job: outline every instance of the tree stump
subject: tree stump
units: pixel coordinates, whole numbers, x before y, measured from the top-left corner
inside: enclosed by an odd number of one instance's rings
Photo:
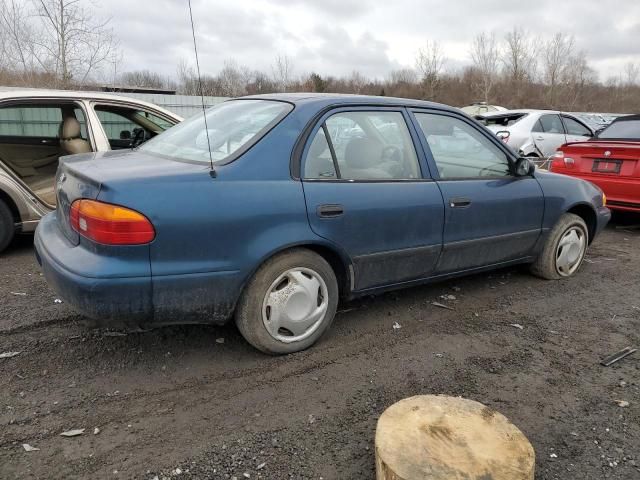
[[[377,480],[534,480],[535,456],[533,448],[522,432],[501,414],[475,401],[444,396],[425,395],[404,399],[388,408],[378,420],[375,442]]]

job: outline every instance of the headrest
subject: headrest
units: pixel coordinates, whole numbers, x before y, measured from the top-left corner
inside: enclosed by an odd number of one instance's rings
[[[375,167],[381,158],[382,152],[382,147],[379,143],[367,138],[356,137],[350,140],[345,149],[345,162],[350,168],[361,169]]]
[[[77,119],[72,117],[66,117],[61,124],[59,135],[61,139],[66,140],[80,138],[81,136],[81,126]]]

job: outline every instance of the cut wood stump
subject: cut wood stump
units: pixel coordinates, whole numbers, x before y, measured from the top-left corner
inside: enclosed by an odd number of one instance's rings
[[[444,396],[426,395],[404,399],[388,408],[378,421],[375,439],[375,448],[377,480],[534,480],[535,454],[533,448],[522,432],[501,414],[475,401]]]

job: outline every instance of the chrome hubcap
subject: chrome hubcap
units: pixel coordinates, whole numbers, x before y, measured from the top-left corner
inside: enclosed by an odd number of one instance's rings
[[[558,244],[556,255],[556,268],[559,274],[563,276],[570,276],[577,270],[581,263],[586,250],[586,236],[583,230],[577,227],[572,227],[564,233]]]
[[[263,303],[262,316],[264,325],[271,336],[276,340],[287,343],[303,340],[313,334],[323,322],[328,308],[328,293],[326,284],[320,275],[311,269],[303,268],[293,268],[283,273],[272,283],[265,296]]]

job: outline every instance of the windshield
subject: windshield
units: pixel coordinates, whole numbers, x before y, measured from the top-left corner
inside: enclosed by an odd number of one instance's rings
[[[640,118],[636,118],[632,120],[619,120],[615,121],[597,135],[597,138],[602,139],[623,139],[636,140],[640,139]]]
[[[260,140],[265,133],[293,109],[292,105],[282,102],[266,100],[236,100],[222,103],[207,110],[206,116],[209,138],[208,140],[203,115],[197,115],[150,140],[140,147],[140,151],[167,156],[172,158],[206,163],[210,162],[209,147],[214,162],[224,163],[238,156]]]

